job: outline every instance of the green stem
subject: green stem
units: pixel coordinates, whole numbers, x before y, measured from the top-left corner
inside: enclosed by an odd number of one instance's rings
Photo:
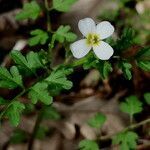
[[[85,63],[87,59],[88,58],[84,57],[81,59],[77,60],[73,62],[70,66],[75,67],[79,66]]]
[[[114,136],[122,132],[125,132],[129,130],[132,130],[141,126],[145,124],[150,123],[150,118],[147,119],[142,121],[138,123],[134,124],[131,125],[116,133],[105,136],[100,137],[100,140],[108,140],[112,138]]]
[[[87,56],[82,58],[75,61],[71,64],[68,65],[71,67],[76,67],[84,64],[91,55],[91,54],[90,52]]]
[[[47,17],[47,31],[51,32],[51,22],[49,12],[50,9],[48,5],[48,0],[43,1],[45,2],[45,5]]]
[[[33,131],[28,145],[28,150],[32,150],[33,149],[34,141],[35,138],[37,133],[40,126],[40,124],[43,119],[43,111],[44,113],[43,109],[44,108],[42,108],[37,117],[34,128],[33,127]]]
[[[130,115],[130,125],[132,125],[133,119],[133,115]]]

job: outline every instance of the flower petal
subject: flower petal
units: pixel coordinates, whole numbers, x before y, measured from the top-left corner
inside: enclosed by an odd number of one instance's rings
[[[80,20],[78,24],[78,27],[80,31],[85,37],[90,33],[91,33],[95,32],[96,28],[95,22],[90,18],[87,18]]]
[[[114,51],[112,47],[110,45],[103,41],[100,41],[100,44],[98,46],[94,46],[93,48],[94,52],[99,59],[103,60],[107,60],[113,55]]]
[[[70,48],[72,52],[74,57],[77,58],[81,58],[85,56],[91,49],[92,47],[87,45],[86,40],[87,39],[84,39],[77,41],[70,45]]]
[[[100,23],[96,26],[96,33],[99,34],[101,40],[106,38],[112,35],[114,31],[114,27],[107,21],[104,21]]]

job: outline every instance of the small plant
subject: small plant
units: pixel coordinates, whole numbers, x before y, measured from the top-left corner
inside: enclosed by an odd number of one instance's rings
[[[127,80],[131,80],[133,73],[133,67],[139,68],[143,71],[150,72],[150,47],[144,47],[141,45],[137,52],[133,55],[126,55],[129,49],[137,43],[133,40],[135,36],[133,28],[125,28],[119,38],[114,40],[114,39],[110,37],[115,31],[115,27],[108,21],[103,21],[97,24],[90,18],[79,20],[78,26],[81,33],[83,34],[84,38],[75,42],[77,35],[71,31],[71,27],[68,25],[61,25],[54,32],[51,27],[50,17],[49,15],[53,10],[61,12],[68,12],[76,0],[53,0],[50,7],[47,0],[45,0],[44,6],[41,6],[38,2],[34,1],[24,4],[22,11],[16,15],[16,20],[22,20],[27,19],[36,20],[44,12],[47,16],[47,29],[35,29],[30,32],[30,38],[27,40],[31,50],[35,46],[39,45],[41,46],[45,46],[43,50],[39,49],[35,52],[34,49],[26,54],[22,54],[20,51],[14,50],[11,51],[10,56],[13,61],[13,66],[9,68],[4,67],[0,67],[0,88],[13,89],[18,88],[20,92],[11,99],[7,100],[1,97],[0,98],[0,105],[3,106],[0,115],[0,120],[2,125],[2,120],[6,118],[9,119],[11,125],[18,126],[20,122],[20,119],[25,110],[32,111],[37,103],[40,103],[42,108],[39,110],[39,114],[34,128],[31,142],[29,144],[30,150],[32,147],[34,138],[39,137],[44,137],[47,131],[45,127],[39,125],[43,119],[59,120],[61,116],[53,106],[53,97],[60,94],[60,91],[69,90],[74,86],[73,83],[68,76],[72,74],[76,68],[80,66],[84,70],[95,69],[99,71],[102,80],[107,79],[112,72],[116,69],[120,71]],[[112,135],[106,139],[112,139],[112,145],[120,145],[120,150],[125,150],[136,149],[137,145],[138,135],[134,131],[134,129],[145,124],[150,122],[150,118],[138,123],[133,124],[134,115],[141,112],[143,109],[143,102],[139,100],[136,96],[128,96],[125,101],[120,103],[120,110],[123,112],[128,114],[130,119],[130,126],[129,126],[115,135]],[[100,129],[108,119],[104,114],[98,112],[86,122],[90,127]],[[96,140],[85,139],[80,142],[78,147],[82,150],[99,150],[101,140],[101,136]],[[65,50],[65,58],[64,63],[54,66],[52,65],[54,60],[53,56],[54,48],[60,43]],[[15,140],[15,137],[19,137],[21,142],[27,138],[22,136],[24,132],[17,129],[15,133],[11,138],[11,142],[15,143],[20,142]],[[28,87],[24,82],[27,77],[31,77],[34,78],[34,82]],[[30,106],[23,103],[19,98],[24,95],[28,97]],[[144,94],[145,101],[149,106],[150,102],[150,92]],[[42,69],[42,73],[37,72]],[[73,55],[74,59],[70,59]]]

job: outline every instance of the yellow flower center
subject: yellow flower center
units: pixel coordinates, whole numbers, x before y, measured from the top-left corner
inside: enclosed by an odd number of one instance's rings
[[[94,46],[99,45],[100,41],[100,39],[98,35],[94,33],[90,33],[89,35],[88,33],[87,40],[87,44],[91,46]]]

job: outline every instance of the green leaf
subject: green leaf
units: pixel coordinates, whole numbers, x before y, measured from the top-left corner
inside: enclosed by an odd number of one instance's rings
[[[137,61],[137,64],[142,70],[147,71],[149,72],[150,70],[150,61]]]
[[[68,80],[67,81],[66,75],[63,69],[58,69],[60,68],[57,69],[52,72],[51,73],[45,80],[47,83],[48,81],[49,86],[54,89],[67,89],[67,90],[71,88],[72,86],[72,82]]]
[[[9,107],[7,110],[6,114],[5,115],[9,118],[10,122],[13,126],[18,126],[18,125],[20,121],[20,114],[25,108],[24,104],[21,103],[17,101],[14,101]]]
[[[31,46],[36,46],[34,45],[40,44],[44,45],[46,42],[48,38],[48,33],[40,29],[37,29],[30,32],[30,34],[34,37],[32,37],[28,40],[28,44]]]
[[[48,106],[44,108],[44,115],[43,115],[45,119],[55,120],[59,120],[61,117],[59,113],[56,109],[57,108],[55,108],[51,106]]]
[[[28,95],[31,100],[33,104],[36,104],[38,100],[39,100],[45,104],[48,105],[52,103],[52,99],[53,99],[49,94],[48,90],[47,89],[48,85],[46,83],[42,82],[39,82],[32,87],[31,88],[28,94]]]
[[[131,131],[127,131],[129,132],[125,132],[117,134],[113,139],[112,143],[114,144],[112,145],[118,145],[119,143],[120,147],[120,150],[127,150],[136,149],[138,136],[137,134]]]
[[[126,50],[131,46],[133,45],[134,41],[133,42],[135,35],[135,31],[131,28],[126,28],[123,30],[123,34],[122,34],[120,39],[118,39],[114,47],[113,47],[115,50],[117,54],[123,53],[121,52],[125,50]]]
[[[75,34],[71,32],[70,31],[71,27],[70,29],[70,26],[66,25],[68,26],[65,26],[61,25],[57,30],[53,36],[53,38],[61,43],[62,43],[66,42],[64,41],[71,42],[75,41],[77,37],[76,34]]]
[[[25,105],[25,109],[23,113],[26,114],[30,114],[34,112],[35,110],[35,105],[31,103],[26,103]]]
[[[12,66],[10,69],[10,73],[6,68],[2,67],[0,67],[0,87],[12,89],[18,87],[18,86],[23,87],[22,78],[22,76],[20,75],[18,70],[16,66]]]
[[[109,62],[105,61],[100,61],[96,66],[96,67],[99,71],[102,78],[104,79],[108,78],[109,73],[112,72],[113,69],[112,68],[111,64]]]
[[[83,63],[83,68],[86,69],[96,68],[98,63],[99,63],[99,60],[95,58],[94,54],[90,52],[89,54],[85,56],[86,60],[84,64]]]
[[[4,98],[0,97],[0,105],[4,105],[8,104],[9,101],[5,100]]]
[[[23,142],[27,139],[27,135],[25,131],[18,129],[16,129],[13,133],[11,137],[10,138],[10,143],[17,144]]]
[[[40,126],[37,131],[35,137],[39,139],[44,139],[46,136],[47,131],[48,133],[48,127],[42,126],[40,124]]]
[[[150,92],[144,94],[144,98],[148,105],[149,104],[150,106]]]
[[[70,7],[78,0],[53,0],[53,8],[57,10],[62,12],[66,12],[70,10]]]
[[[31,51],[25,56],[27,57],[24,57],[21,53],[21,52],[14,50],[11,52],[11,56],[12,58],[19,67],[21,69],[28,73],[29,72],[33,74],[35,74],[36,70],[36,69],[40,68],[44,67],[43,66],[39,57],[38,53]]]
[[[143,48],[136,54],[135,58],[138,60],[140,60],[145,61],[143,60],[147,61],[150,61],[150,47],[145,47],[147,48]]]
[[[108,77],[111,71],[112,73],[113,69],[111,65],[108,61],[102,61],[98,59],[91,53],[88,53],[90,54],[86,56],[86,61],[83,65],[84,70],[85,69],[89,69],[93,68],[97,69],[100,73],[101,78],[104,79],[108,78]]]
[[[130,63],[123,61],[119,63],[119,68],[122,70],[123,74],[126,78],[126,79],[131,80],[132,76],[131,71],[132,65]]]
[[[99,150],[99,146],[98,145],[95,141],[91,140],[84,140],[80,141],[79,145],[79,149],[82,150]]]
[[[37,19],[40,14],[41,10],[41,9],[37,2],[35,1],[33,1],[29,3],[25,3],[23,6],[23,10],[16,15],[16,19],[19,20],[29,19],[30,18],[34,20]]]
[[[96,128],[101,128],[103,124],[104,124],[106,120],[106,116],[101,113],[97,113],[96,115],[88,120],[88,123],[91,127]]]
[[[54,69],[57,70],[61,70],[62,71],[65,76],[66,74],[66,76],[71,74],[72,72],[73,74],[73,68],[71,68],[67,66],[63,65],[59,65],[59,66]]]
[[[126,98],[126,101],[121,103],[120,106],[121,111],[127,113],[131,116],[132,116],[137,113],[140,113],[142,110],[142,104],[136,96],[128,96],[130,97]]]

